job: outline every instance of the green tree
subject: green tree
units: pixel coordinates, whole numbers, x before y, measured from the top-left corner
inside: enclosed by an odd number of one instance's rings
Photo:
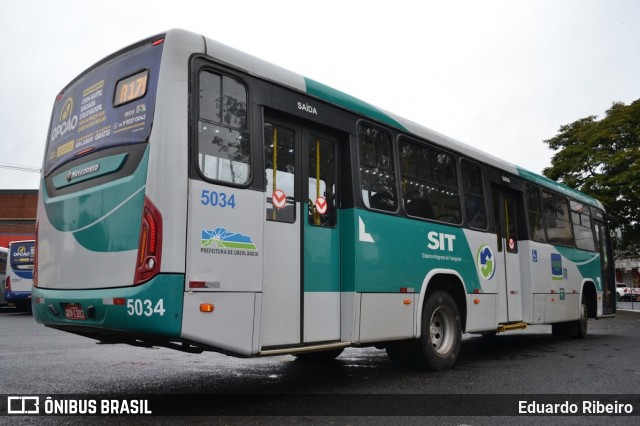
[[[615,102],[600,121],[596,116],[590,116],[560,127],[559,132],[555,137],[545,141],[555,153],[551,161],[551,166],[543,170],[544,175],[588,194],[600,200],[609,214],[616,218],[623,229],[624,241],[621,254],[637,254],[640,250],[640,99],[628,105],[619,102]]]

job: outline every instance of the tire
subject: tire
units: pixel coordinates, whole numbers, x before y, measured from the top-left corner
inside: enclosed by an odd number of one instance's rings
[[[458,308],[454,300],[450,294],[444,291],[437,291],[428,298],[423,307],[421,340],[420,341],[425,363],[428,368],[435,371],[439,371],[453,366],[459,354],[462,336],[461,320]]]
[[[583,301],[580,311],[580,320],[552,324],[552,336],[574,338],[584,338],[587,336],[588,324],[588,310],[587,306]]]
[[[577,338],[584,338],[587,336],[588,326],[588,310],[587,305],[583,302],[581,305],[580,314],[580,318],[577,325]]]
[[[293,356],[302,361],[315,362],[328,362],[332,361],[343,353],[344,348],[339,348],[335,349],[328,350],[311,352],[295,354]]]
[[[417,369],[423,369],[427,366],[422,351],[420,341],[416,339],[392,342],[386,345],[386,352],[393,364],[400,368]]]

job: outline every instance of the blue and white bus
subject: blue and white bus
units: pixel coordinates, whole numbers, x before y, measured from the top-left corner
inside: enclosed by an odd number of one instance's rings
[[[6,304],[5,294],[6,278],[7,268],[8,248],[0,246],[0,307]]]
[[[31,311],[31,303],[32,291],[35,250],[35,240],[28,240],[26,241],[14,241],[9,243],[8,254],[7,277],[5,283],[4,294],[6,302],[14,304],[21,310]]]
[[[191,32],[172,30],[137,43],[105,58],[72,80],[55,99],[44,161],[38,208],[36,274],[33,306],[37,322],[108,343],[164,346],[190,352],[213,351],[244,357],[292,354],[302,358],[332,359],[346,347],[384,346],[394,363],[440,369],[453,365],[459,352],[462,333],[493,334],[534,324],[551,324],[555,334],[583,337],[587,332],[587,319],[615,314],[615,284],[609,228],[600,201],[311,80]]]

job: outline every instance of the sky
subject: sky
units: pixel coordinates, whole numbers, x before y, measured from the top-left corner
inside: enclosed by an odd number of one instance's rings
[[[36,189],[39,185],[39,172],[16,170],[15,167],[40,170],[55,96],[69,81],[94,63],[124,46],[175,27],[193,31],[318,81],[539,174],[549,166],[553,153],[543,141],[555,136],[561,126],[593,114],[601,118],[614,101],[628,104],[640,97],[640,0],[398,0],[394,1],[324,0],[183,0],[176,2],[137,0],[82,1],[2,0],[0,51],[2,55],[0,70],[0,189]]]

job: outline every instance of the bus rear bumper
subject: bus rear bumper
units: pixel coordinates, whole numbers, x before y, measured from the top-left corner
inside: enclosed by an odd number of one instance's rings
[[[34,287],[32,293],[32,303],[35,320],[47,326],[102,340],[105,335],[115,339],[120,335],[126,336],[136,335],[153,337],[163,340],[171,340],[179,336],[182,325],[182,315],[184,291],[184,274],[161,274],[146,283],[137,286],[103,289],[62,290]]]
[[[13,303],[32,300],[31,299],[32,295],[30,291],[20,292],[7,291],[5,294],[5,298],[7,302]]]

